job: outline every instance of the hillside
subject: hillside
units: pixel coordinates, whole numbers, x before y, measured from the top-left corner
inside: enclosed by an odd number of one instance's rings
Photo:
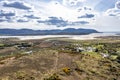
[[[0,35],[77,35],[88,34],[93,33],[97,33],[99,32],[93,29],[85,29],[79,28],[81,29],[67,28],[69,29],[59,30],[60,29],[54,30],[39,30],[25,29],[0,29]]]
[[[120,60],[119,56],[120,52],[119,43],[120,45],[120,40],[115,38],[116,39],[111,38],[111,39],[100,39],[93,41],[95,40],[82,41],[66,40],[58,40],[54,38],[50,39],[32,40],[26,41],[19,41],[17,40],[7,39],[7,43],[6,41],[0,42],[0,80],[119,80],[120,78]]]

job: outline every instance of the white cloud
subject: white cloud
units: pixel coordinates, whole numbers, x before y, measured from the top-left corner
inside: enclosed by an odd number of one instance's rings
[[[120,1],[118,1],[117,3],[116,1],[115,8],[120,9]]]
[[[83,5],[83,2],[87,1],[85,0],[63,0],[63,5],[71,7],[78,7],[79,5],[79,7]]]
[[[112,16],[119,16],[120,18],[120,1],[118,1],[117,3],[116,1],[115,7],[111,9],[108,9],[106,12],[107,15]]]
[[[12,16],[12,22],[9,21],[5,18],[0,17],[0,28],[8,27],[9,28],[24,28],[41,29],[55,29],[60,28],[58,29],[69,28],[79,28],[81,27],[94,28],[102,30],[103,28],[103,31],[105,26],[106,30],[109,25],[113,30],[114,26],[116,30],[118,28],[120,24],[119,25],[120,19],[119,20],[120,13],[119,2],[117,2],[115,8],[109,9],[105,12],[103,12],[95,11],[94,8],[100,2],[104,0],[60,0],[39,0],[18,0],[2,0],[4,1],[0,2],[0,9],[5,11],[8,12],[14,12],[15,14],[15,16]],[[55,17],[59,18],[62,17],[63,21],[68,21],[67,23],[65,27],[57,27],[58,23],[56,24],[52,22],[53,23],[50,23],[55,25],[44,24],[47,22],[43,23],[39,23],[38,21],[50,21],[49,18],[50,17]],[[9,6],[6,7],[1,5],[6,2],[8,6],[9,5],[13,4],[15,2],[19,2],[20,5],[25,6],[23,7],[19,7],[15,5],[11,7]],[[77,25],[80,21],[84,21],[89,23],[82,25],[84,24],[78,25]],[[75,25],[70,25],[70,24],[74,23],[75,21]],[[106,16],[108,15],[112,15],[112,17],[110,16]],[[81,17],[82,15],[82,18],[77,18],[80,17]],[[25,7],[26,5],[28,7]],[[67,25],[68,24],[69,22],[69,25]],[[110,0],[106,0],[108,1]],[[109,4],[111,4],[110,2]],[[88,15],[89,14],[91,15]]]
[[[10,7],[14,8],[26,10],[30,10],[32,7],[32,6],[22,1],[2,1],[2,6],[7,7],[9,7],[12,8]]]
[[[102,31],[119,31],[120,29],[120,25],[119,27],[120,23],[120,19],[115,17],[108,16],[104,15],[104,16],[101,17],[101,16],[98,17],[94,23],[95,24],[90,24],[90,26],[97,30]]]

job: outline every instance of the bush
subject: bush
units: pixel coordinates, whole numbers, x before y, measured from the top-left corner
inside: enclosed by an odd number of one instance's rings
[[[20,71],[16,73],[16,78],[19,80],[35,80],[35,77],[32,76],[24,72],[23,72]]]
[[[119,57],[118,55],[117,60],[120,64],[120,56]]]
[[[16,74],[16,78],[19,79],[24,80],[26,75],[24,72],[17,72]]]
[[[47,78],[44,78],[44,80],[61,80],[57,74],[53,74],[53,75]]]
[[[69,67],[66,67],[62,69],[64,73],[69,74],[70,74],[71,70]]]
[[[0,62],[1,65],[5,64],[5,62]]]
[[[0,44],[0,47],[4,47],[4,44]]]

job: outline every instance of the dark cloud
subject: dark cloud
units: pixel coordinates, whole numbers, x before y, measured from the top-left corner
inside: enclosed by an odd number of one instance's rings
[[[6,7],[13,7],[14,8],[27,10],[31,9],[31,7],[27,6],[22,2],[16,2],[6,3],[7,2],[3,3],[3,6]]]
[[[7,20],[1,19],[0,18],[0,22],[3,22]]]
[[[0,19],[0,22],[13,22],[12,19]]]
[[[88,7],[84,7],[82,8],[78,8],[78,12],[81,12],[83,10],[87,11],[91,11],[92,9]]]
[[[49,17],[49,19],[47,20],[41,21],[43,20],[40,21],[39,19],[38,23],[43,23],[49,25],[54,25],[58,27],[62,27],[71,26],[75,26],[83,24],[83,25],[88,24],[90,23],[86,21],[81,21],[71,22],[64,20],[60,17],[61,18],[55,17]]]
[[[50,25],[57,25],[58,27],[63,26],[63,27],[67,25],[67,21],[63,20],[60,16],[60,18],[54,17],[49,17],[49,20],[47,20],[47,24]]]
[[[17,22],[23,23],[24,22],[29,22],[29,20],[18,19]]]
[[[54,17],[49,17],[49,19],[44,21],[37,21],[40,23],[44,23],[48,25],[56,25],[58,27],[64,26],[62,27],[67,26],[68,22],[63,20],[60,16],[60,18]]]
[[[6,16],[5,18],[10,20],[12,18],[10,16]]]
[[[83,9],[79,8],[78,11],[79,12]]]
[[[6,12],[2,10],[0,11],[0,15],[1,17],[5,16],[6,17],[11,16],[15,16],[15,13],[11,12]]]
[[[5,22],[3,21],[12,22],[13,19],[12,19],[15,15],[15,13],[13,12],[9,12],[1,10],[0,13],[0,22]]]
[[[120,14],[120,10],[112,9],[111,9],[107,12],[109,16],[119,16]]]
[[[84,10],[93,10],[91,8],[85,7],[84,6]]]
[[[32,19],[40,19],[40,17],[37,17],[33,15],[24,15],[24,17]]]
[[[77,18],[92,18],[96,15],[92,14],[86,14],[84,15]]]
[[[119,1],[117,2],[116,2],[115,6],[116,4],[116,8],[120,9],[120,1]]]
[[[67,1],[67,5],[71,7],[74,7],[83,6],[83,3],[81,1],[73,0],[68,2]]]
[[[85,21],[78,21],[71,23],[74,25],[85,24],[89,24],[89,22]]]
[[[109,16],[117,16],[114,14],[109,14]]]

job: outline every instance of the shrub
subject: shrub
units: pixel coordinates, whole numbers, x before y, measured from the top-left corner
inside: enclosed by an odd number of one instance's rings
[[[24,72],[23,72],[20,71],[16,73],[16,78],[19,80],[35,80],[35,77],[32,76]]]
[[[4,44],[0,44],[0,47],[4,47]]]
[[[44,78],[44,80],[61,80],[57,74],[54,74],[49,77],[47,78]]]
[[[69,67],[66,67],[62,69],[64,73],[65,72],[66,74],[70,74],[71,70]]]
[[[16,74],[16,78],[19,79],[20,79],[24,80],[26,75],[24,72],[17,72]]]
[[[120,64],[120,56],[119,57],[118,55],[117,60]]]
[[[5,62],[0,62],[1,65],[5,64]]]

